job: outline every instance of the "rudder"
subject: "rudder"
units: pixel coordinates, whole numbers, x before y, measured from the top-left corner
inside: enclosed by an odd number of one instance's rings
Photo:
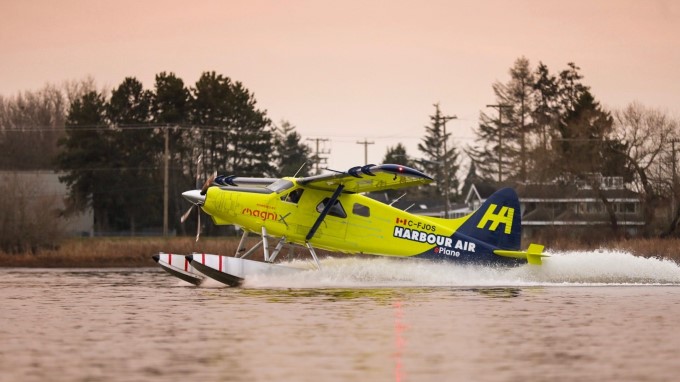
[[[515,191],[511,188],[504,188],[493,193],[475,212],[473,212],[456,232],[501,249],[515,250],[519,250],[521,246],[521,213],[519,199]]]

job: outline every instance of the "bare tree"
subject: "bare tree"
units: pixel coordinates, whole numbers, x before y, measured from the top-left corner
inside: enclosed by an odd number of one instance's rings
[[[34,181],[20,177],[15,173],[5,172],[0,174],[0,223],[0,251],[8,253],[24,253],[28,252],[35,253],[44,248],[53,248],[58,246],[63,236],[63,223],[59,218],[60,211],[54,207],[58,204],[56,195],[45,193],[45,189],[36,185]]]
[[[47,84],[42,90],[21,92],[14,96],[6,98],[0,97],[0,151],[4,152],[0,160],[0,167],[7,169],[22,170],[51,169],[55,166],[53,161],[57,151],[57,141],[63,135],[64,127],[66,100],[61,90],[55,86]]]
[[[662,111],[646,107],[638,103],[633,103],[624,108],[613,112],[614,122],[613,139],[624,144],[619,146],[630,170],[634,175],[633,182],[638,192],[642,193],[647,223],[650,223],[654,216],[655,209],[664,197],[672,197],[671,193],[674,189],[673,182],[673,175],[666,164],[665,156],[667,156],[672,143],[678,136],[678,122]],[[676,217],[680,214],[680,208],[673,212]]]

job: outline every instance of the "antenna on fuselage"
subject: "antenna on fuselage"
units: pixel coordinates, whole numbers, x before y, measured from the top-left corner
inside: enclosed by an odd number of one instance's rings
[[[397,198],[392,202],[388,205],[391,206],[397,202],[402,198],[405,196],[406,196],[407,193],[405,193],[403,194]]]
[[[293,176],[295,179],[298,175],[306,165],[307,165],[308,161],[305,161],[296,172]]]

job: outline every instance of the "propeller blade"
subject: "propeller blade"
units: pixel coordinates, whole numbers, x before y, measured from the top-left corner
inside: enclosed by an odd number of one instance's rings
[[[198,211],[197,234],[196,235],[196,242],[200,241],[199,240],[200,235],[201,231],[201,217],[200,208]]]
[[[205,195],[207,192],[208,188],[212,185],[214,181],[217,176],[217,171],[214,171],[213,175],[207,179],[202,188],[201,189],[201,195]]]
[[[200,167],[202,160],[202,155],[203,154],[199,155],[197,162],[196,173],[196,188],[198,189],[200,186]]]
[[[189,216],[191,212],[195,206],[196,205],[192,205],[181,217],[180,222],[183,223],[184,223]]]

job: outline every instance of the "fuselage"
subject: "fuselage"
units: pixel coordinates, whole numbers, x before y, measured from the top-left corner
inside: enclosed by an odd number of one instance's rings
[[[353,193],[342,193],[309,241],[313,246],[333,251],[354,254],[358,253],[405,257],[436,253],[440,256],[460,257],[465,254],[474,254],[480,244],[454,235],[456,231],[468,218],[444,219],[411,214],[362,195]],[[227,188],[212,187],[208,189],[203,209],[219,225],[237,225],[248,231],[260,233],[263,226],[270,236],[283,237],[289,242],[305,245],[309,233],[332,193],[298,185],[294,178],[284,178],[285,184],[266,194],[261,189]]]

